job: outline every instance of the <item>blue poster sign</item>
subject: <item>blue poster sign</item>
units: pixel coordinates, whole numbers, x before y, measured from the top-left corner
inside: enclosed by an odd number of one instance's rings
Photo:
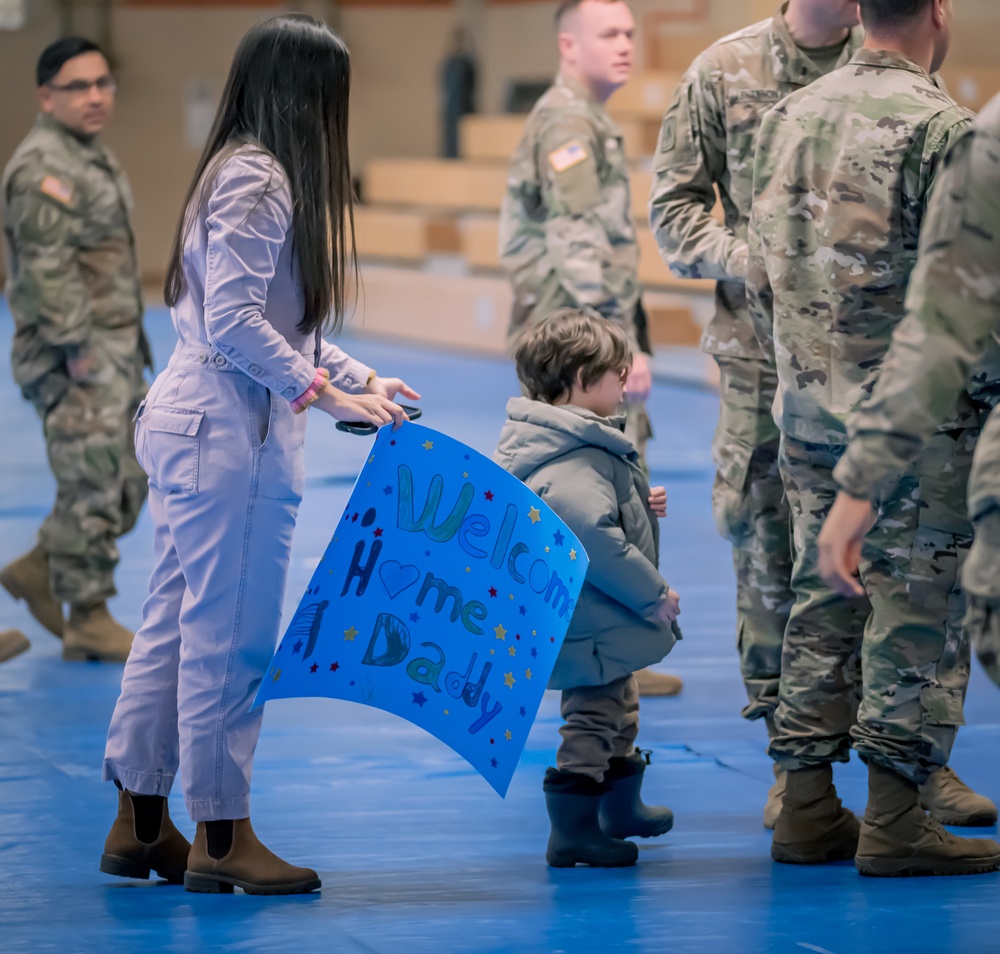
[[[396,431],[382,427],[325,552],[274,656],[255,701],[310,696],[339,698],[391,711],[439,738],[472,764],[501,796],[505,796],[556,660],[586,574],[589,559],[579,541],[539,497],[493,461],[441,433],[411,422]]]

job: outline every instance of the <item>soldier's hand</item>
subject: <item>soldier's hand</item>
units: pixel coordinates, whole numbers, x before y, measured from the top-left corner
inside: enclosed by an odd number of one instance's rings
[[[634,356],[632,364],[625,387],[625,401],[630,404],[640,404],[645,402],[650,395],[652,384],[651,371],[647,357],[643,352],[637,352]]]
[[[665,488],[663,486],[651,488],[648,503],[651,510],[658,518],[665,518],[667,514],[667,496]]]
[[[89,352],[82,350],[66,359],[67,370],[70,377],[74,382],[86,381],[93,369],[93,359]]]
[[[841,490],[838,494],[818,537],[819,559],[819,572],[825,582],[838,593],[846,597],[861,597],[865,592],[858,575],[861,550],[865,536],[875,522],[876,513],[869,501],[852,498]]]

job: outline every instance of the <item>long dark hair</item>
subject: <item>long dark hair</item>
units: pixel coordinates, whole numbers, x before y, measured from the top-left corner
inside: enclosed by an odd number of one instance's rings
[[[175,235],[164,286],[165,302],[175,306],[183,291],[182,250],[188,228],[193,224],[192,203],[200,204],[212,183],[214,169],[236,149],[249,142],[274,156],[288,177],[293,205],[294,246],[305,302],[304,315],[298,329],[304,333],[339,330],[343,320],[345,284],[349,267],[356,274],[351,174],[348,147],[348,107],[350,87],[350,61],[347,46],[321,22],[305,14],[284,14],[271,17],[251,27],[238,46],[208,141],[195,172]]]

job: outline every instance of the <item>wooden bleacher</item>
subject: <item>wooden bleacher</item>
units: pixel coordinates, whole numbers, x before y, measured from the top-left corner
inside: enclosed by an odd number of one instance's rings
[[[371,331],[493,351],[502,351],[511,295],[498,258],[498,214],[505,193],[508,163],[523,134],[524,115],[474,115],[463,118],[459,137],[461,160],[382,158],[368,162],[363,170],[364,204],[356,208],[357,251],[364,264],[365,298],[371,314],[383,315],[364,325]],[[678,280],[663,263],[647,221],[651,177],[648,170],[662,118],[684,69],[706,44],[703,37],[677,38],[663,35],[659,59],[667,68],[643,72],[615,94],[608,107],[621,128],[632,167],[631,186],[640,255],[639,278],[644,287],[655,341],[666,344],[696,344],[701,323],[711,311],[712,282]],[[979,109],[1000,87],[1000,67],[950,64],[942,71],[952,95],[971,108]],[[407,314],[405,324],[385,316]]]

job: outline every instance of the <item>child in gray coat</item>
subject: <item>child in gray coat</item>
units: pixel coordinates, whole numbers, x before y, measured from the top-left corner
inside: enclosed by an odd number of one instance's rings
[[[568,868],[578,863],[609,868],[634,864],[638,848],[624,838],[665,834],[674,822],[670,809],[645,806],[639,797],[645,762],[634,745],[638,730],[638,692],[633,672],[664,658],[680,635],[674,622],[679,611],[678,598],[658,572],[659,529],[656,518],[666,515],[665,488],[649,489],[635,450],[623,432],[624,416],[619,414],[633,352],[625,332],[611,321],[564,308],[527,330],[514,352],[518,376],[529,397],[512,398],[494,459],[544,499],[578,537],[590,556],[588,574],[548,687],[562,690],[563,740],[557,754],[557,768],[548,768],[543,786],[552,829],[546,857],[549,865]]]

